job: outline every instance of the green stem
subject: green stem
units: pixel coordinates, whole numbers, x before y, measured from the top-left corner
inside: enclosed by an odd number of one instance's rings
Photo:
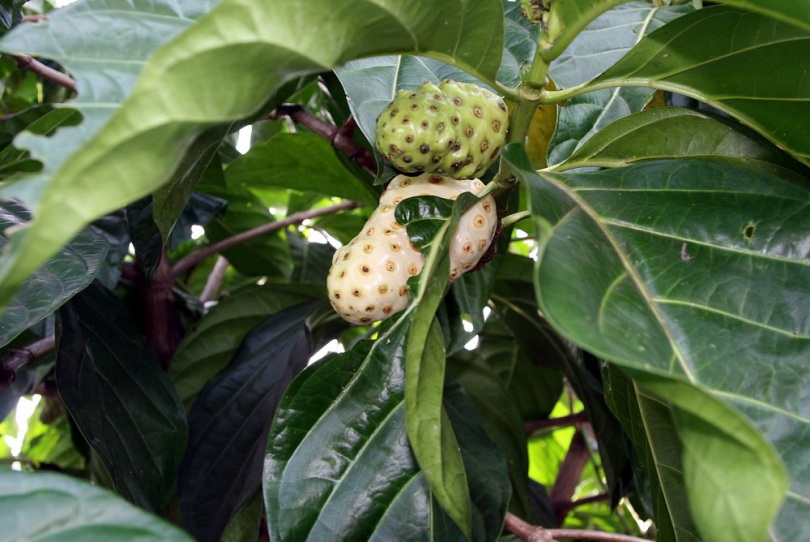
[[[530,70],[517,92],[516,108],[512,115],[506,144],[515,142],[524,143],[535,112],[547,81],[549,65],[540,55],[540,48],[538,47],[535,53]],[[509,195],[515,183],[513,175],[508,165],[502,159],[500,169],[493,182],[496,186],[494,195],[499,209],[505,209]]]
[[[531,217],[532,215],[530,211],[521,211],[507,216],[502,219],[502,224],[504,228],[508,227],[514,224],[523,220]]]

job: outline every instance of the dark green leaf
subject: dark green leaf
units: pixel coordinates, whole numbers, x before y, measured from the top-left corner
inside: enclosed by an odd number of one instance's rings
[[[0,346],[6,345],[24,330],[51,314],[78,292],[90,284],[98,273],[105,259],[110,244],[102,237],[89,229],[79,234],[69,245],[65,247],[23,284],[21,288],[8,304],[8,310],[0,316]],[[29,212],[17,202],[11,201],[0,202],[0,229],[7,233],[7,229],[18,226],[26,221],[30,216]],[[0,248],[5,248],[7,243],[6,237],[0,237]]]
[[[410,450],[405,425],[404,392],[404,348],[408,326],[404,321],[374,342],[361,342],[351,351],[313,365],[295,379],[280,403],[269,436],[264,474],[264,492],[271,538],[276,541],[387,540],[423,540],[429,538],[430,512],[429,490]]]
[[[564,162],[555,167],[556,172],[585,167],[618,167],[645,160],[685,157],[701,158],[742,167],[747,167],[790,179],[805,179],[798,173],[804,170],[802,165],[751,133],[742,132],[726,119],[686,108],[668,107],[644,111],[616,121],[595,135],[585,143]]]
[[[169,250],[177,250],[184,243],[192,239],[192,227],[196,225],[204,227],[218,215],[224,212],[228,202],[221,198],[199,192],[194,192],[191,196],[185,208],[178,218],[170,236],[169,245]]]
[[[530,23],[523,15],[520,3],[507,0],[503,0],[504,16],[504,55],[498,75],[498,81],[511,88],[516,88],[521,81],[521,76],[528,67],[534,56],[541,26]]]
[[[535,174],[521,150],[513,146],[506,153],[528,188],[541,246],[535,278],[540,309],[554,327],[584,348],[604,358],[643,373],[670,375],[707,390],[747,416],[781,454],[791,476],[791,507],[806,507],[808,484],[802,454],[796,454],[796,444],[808,435],[806,390],[810,375],[805,369],[810,346],[808,246],[805,241],[810,230],[810,191],[754,171],[694,160],[661,161],[590,173],[570,174]],[[738,491],[726,497],[742,519],[751,505],[770,510],[783,499],[777,487],[769,485],[755,495]],[[763,441],[756,446],[761,475],[779,481],[783,475],[770,456],[771,450]],[[715,422],[719,430],[742,423],[726,410]],[[778,520],[775,533],[795,532],[791,516]],[[704,537],[713,538],[717,524],[698,524]],[[739,443],[718,438],[717,446],[728,446],[732,455]],[[726,462],[708,463],[702,466],[709,470],[729,468]],[[769,525],[759,525],[750,532],[761,533]]]
[[[153,217],[153,202],[151,196],[147,196],[129,204],[125,209],[128,230],[137,260],[144,268],[147,278],[151,277],[159,264],[163,254],[163,241]]]
[[[147,509],[162,511],[174,486],[174,477],[186,445],[187,429],[185,413],[175,391],[135,326],[127,309],[111,292],[95,283],[86,289],[60,310],[62,325],[58,340],[56,375],[60,395],[83,435],[102,459],[120,492],[133,502]]]
[[[309,300],[326,297],[325,291],[311,286],[267,284],[263,286],[249,286],[238,290],[225,298],[188,331],[176,352],[169,370],[169,376],[184,406],[189,409],[205,384],[227,366],[246,334],[268,316],[290,306]]]
[[[204,193],[229,201],[224,216],[216,218],[206,225],[206,236],[211,243],[215,243],[243,232],[266,224],[275,220],[266,206],[262,204],[258,197],[242,186],[217,187],[209,185],[199,187]],[[293,267],[289,246],[284,237],[283,231],[276,231],[250,240],[227,250],[222,253],[232,266],[244,275],[255,276],[289,277]]]
[[[0,35],[1,35],[14,26],[22,22],[22,7],[26,0],[2,0],[0,3]]]
[[[117,285],[122,273],[123,263],[129,251],[130,240],[128,230],[125,210],[120,210],[100,218],[93,222],[91,226],[92,231],[105,239],[109,247],[106,257],[96,278],[105,286],[110,289],[114,289]]]
[[[188,150],[169,181],[153,193],[153,212],[154,220],[164,241],[168,240],[171,232],[190,200],[197,185],[209,167],[222,168],[221,163],[217,157],[218,147],[230,130],[230,124],[208,130],[200,134]]]
[[[810,11],[804,3],[800,1],[790,0],[719,0],[723,3],[763,13],[769,16],[800,27],[810,31]]]
[[[313,304],[309,303],[281,310],[269,317],[247,334],[229,366],[204,387],[189,414],[189,445],[178,476],[179,502],[186,528],[199,540],[218,541],[232,515],[260,487],[262,464],[269,427],[278,402],[295,375],[305,367],[311,354],[311,346],[306,321]]]
[[[263,510],[264,509],[262,492],[258,489],[251,498],[238,510],[229,523],[221,538],[221,542],[256,542],[259,535],[260,526],[264,515]]]
[[[356,58],[385,54],[416,53],[448,60],[485,79],[493,79],[500,65],[503,37],[503,13],[500,0],[444,4],[426,0],[398,3],[351,0],[336,11],[319,0],[296,0],[270,3],[238,0],[221,4],[171,44],[150,57],[150,61],[123,107],[84,108],[83,137],[51,139],[49,146],[55,156],[49,156],[43,173],[36,177],[40,191],[29,198],[36,218],[15,240],[0,265],[0,304],[5,305],[18,285],[92,219],[151,193],[164,184],[199,134],[212,127],[255,115],[285,83],[300,76],[330,69]],[[56,26],[53,20],[48,25],[28,25],[37,30],[5,37],[0,44],[0,50],[22,49],[57,59],[73,72],[78,82],[78,97],[71,105],[121,102],[142,66],[136,59],[148,56],[159,45],[192,23],[172,11],[186,4],[161,4],[153,9],[166,16],[164,25],[136,25],[117,10],[107,20],[81,12],[105,3],[94,0],[60,10],[71,27],[64,43],[57,39],[43,40],[50,48],[38,44],[41,34]],[[76,60],[86,51],[119,53],[126,62],[110,62],[106,72],[94,71]],[[209,7],[210,3],[192,1],[193,15]],[[44,146],[42,140],[25,139],[26,147]],[[73,17],[84,22],[83,32],[76,32]],[[105,114],[90,118],[88,112],[103,109]],[[128,182],[114,182],[125,171]],[[131,28],[146,28],[144,37]]]
[[[290,281],[294,283],[325,284],[335,249],[329,244],[314,242],[300,235],[293,233],[288,233],[287,237],[290,244],[290,249],[294,266]]]
[[[43,108],[33,108],[38,115],[32,122],[24,127],[20,127],[19,131],[25,130],[38,135],[49,135],[59,128],[65,126],[72,126],[78,124],[81,120],[81,115],[72,109],[62,108],[50,110]],[[32,158],[27,150],[22,150],[9,143],[0,153],[0,179],[6,179],[17,173],[26,172],[35,172],[41,170],[42,164],[37,160]]]
[[[646,37],[614,66],[585,87],[594,89],[624,85],[652,87],[676,91],[703,101],[738,119],[806,163],[810,163],[810,134],[798,128],[810,121],[810,82],[796,66],[802,66],[810,53],[810,32],[754,12],[746,12],[724,6],[713,6],[685,15]]]
[[[354,200],[375,207],[378,199],[376,191],[348,171],[335,155],[335,151],[327,140],[320,136],[310,133],[281,133],[270,139],[252,146],[249,152],[231,163],[225,172],[228,185],[250,188],[280,187]]]
[[[472,540],[477,541],[495,540],[503,529],[503,522],[511,492],[510,480],[505,457],[496,441],[491,438],[483,428],[481,419],[473,401],[456,385],[446,386],[443,401],[450,422],[457,437],[464,463],[470,482],[469,490],[473,505],[472,524]],[[437,536],[435,540],[447,540]]]
[[[546,29],[540,36],[539,46],[541,50],[540,56],[547,62],[551,62],[567,49],[571,42],[580,35],[584,28],[601,14],[627,0],[570,0],[566,2],[549,2],[550,11],[547,17]]]
[[[52,473],[40,473],[18,472],[0,468],[0,505],[4,513],[4,525],[3,536],[9,540],[54,541],[76,541],[103,540],[113,542],[159,541],[172,542],[191,542],[191,538],[185,532],[157,517],[138,509],[110,492],[74,478]]]
[[[549,74],[558,88],[568,88],[584,83],[600,74],[618,61],[647,34],[691,10],[691,6],[671,6],[657,7],[647,2],[634,1],[620,5],[606,12],[591,23],[551,65]],[[579,146],[600,130],[615,120],[640,111],[646,105],[653,93],[652,88],[622,87],[588,93],[572,98],[558,111],[557,126],[549,144],[548,164],[555,164],[565,159]]]
[[[497,376],[487,367],[456,358],[451,358],[448,362],[447,370],[448,378],[458,382],[473,402],[481,420],[472,427],[482,426],[506,459],[506,466],[511,484],[510,492],[514,491],[512,510],[521,517],[530,517],[531,509],[528,480],[528,461],[525,432],[522,418],[514,397],[504,387]],[[453,417],[453,411],[449,410],[449,414],[463,449],[466,433],[461,432]],[[448,396],[445,401],[445,405],[452,399]]]
[[[640,389],[639,385],[625,375],[614,364],[606,364],[602,370],[606,388],[611,391],[606,397],[611,409],[619,419],[639,456],[643,469],[638,469],[635,473],[636,486],[655,521],[659,542],[697,542],[701,539],[691,515],[684,480],[682,461],[683,446],[677,435],[677,431],[671,410],[665,401]]]

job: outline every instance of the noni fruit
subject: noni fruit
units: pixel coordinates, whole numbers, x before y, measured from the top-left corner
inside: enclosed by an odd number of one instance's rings
[[[395,207],[406,198],[423,195],[430,195],[454,200],[463,192],[478,193],[485,185],[477,179],[460,180],[429,174],[423,174],[415,177],[397,176],[391,181],[381,197],[379,206],[372,214],[359,234],[350,242],[335,252],[327,280],[329,299],[335,310],[347,321],[357,324],[367,324],[384,319],[406,308],[410,301],[407,285],[407,279],[421,272],[425,260],[418,248],[411,243],[405,227],[397,222],[394,215]],[[462,216],[449,248],[450,274],[451,281],[472,269],[487,250],[497,227],[496,203],[491,196],[486,196]]]
[[[428,82],[415,91],[401,90],[377,118],[375,145],[394,167],[406,173],[437,173],[457,179],[473,178],[484,172],[497,157],[505,141],[509,111],[501,98],[487,90],[472,84],[444,81],[438,85]]]

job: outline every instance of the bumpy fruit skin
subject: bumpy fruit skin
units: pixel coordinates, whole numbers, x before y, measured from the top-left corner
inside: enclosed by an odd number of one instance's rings
[[[468,179],[483,173],[496,158],[505,142],[509,111],[502,99],[487,90],[472,84],[445,81],[438,85],[427,82],[416,91],[400,90],[392,102],[382,111],[377,120],[377,133],[375,145],[393,166],[406,173],[437,173],[457,179]]]
[[[405,227],[397,222],[394,215],[395,208],[403,200],[414,196],[431,195],[454,200],[463,192],[478,192],[485,186],[478,179],[458,180],[437,175],[425,174],[416,177],[398,176],[391,181],[380,199],[380,203],[358,235],[334,254],[327,281],[330,303],[345,320],[357,324],[367,324],[384,319],[406,308],[410,301],[407,286],[407,279],[421,272],[425,258],[411,242]],[[454,280],[475,266],[490,244],[497,226],[496,204],[492,196],[487,196],[461,217],[458,227],[450,244],[450,281]]]

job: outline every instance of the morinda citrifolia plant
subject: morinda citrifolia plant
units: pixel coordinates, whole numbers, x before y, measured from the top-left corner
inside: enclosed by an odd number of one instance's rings
[[[806,0],[651,1],[589,0],[357,0],[82,0],[57,10],[47,1],[2,0],[0,164],[0,342],[0,511],[2,535],[14,540],[545,540],[558,538],[747,541],[810,539],[810,6]],[[333,252],[357,235],[395,171],[374,146],[377,116],[400,90],[448,80],[476,84],[502,97],[509,110],[507,141],[497,161],[480,176],[501,217],[490,261],[447,286],[450,237],[475,196],[406,198],[395,213],[424,257],[422,272],[408,281],[410,305],[376,325],[352,326],[333,313],[325,286]]]

